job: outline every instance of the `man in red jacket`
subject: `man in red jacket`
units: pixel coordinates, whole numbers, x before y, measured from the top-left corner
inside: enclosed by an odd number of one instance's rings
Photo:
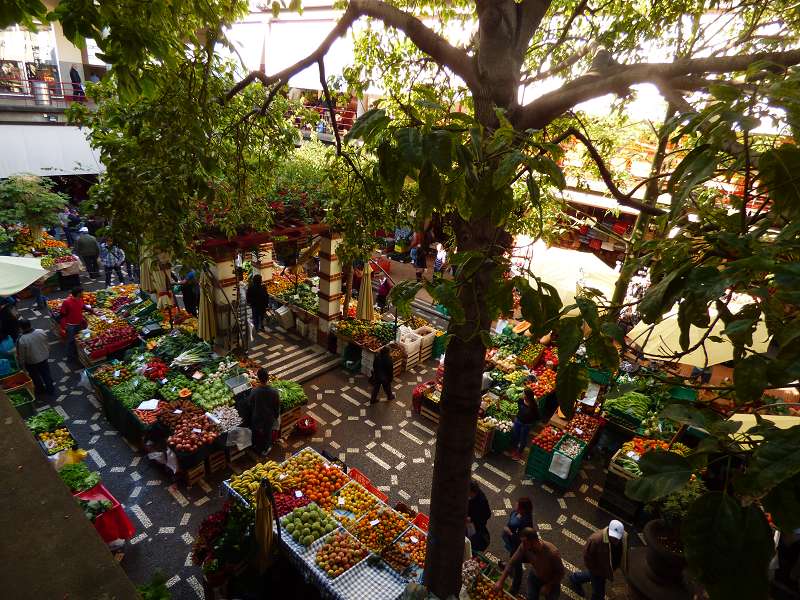
[[[77,359],[77,352],[75,342],[75,336],[87,325],[83,315],[84,310],[93,312],[92,307],[86,305],[83,299],[83,289],[79,286],[72,289],[71,294],[62,304],[60,311],[60,318],[63,323],[66,332],[67,352],[68,359]]]

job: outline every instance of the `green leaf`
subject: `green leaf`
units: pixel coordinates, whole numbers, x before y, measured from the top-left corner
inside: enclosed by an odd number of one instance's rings
[[[454,140],[452,133],[444,130],[436,130],[423,137],[423,151],[426,159],[431,161],[441,173],[448,173],[452,168],[453,162]]]
[[[405,127],[397,130],[394,135],[398,145],[398,149],[401,156],[406,162],[416,167],[421,167],[423,160],[421,135],[418,129],[411,127]]]
[[[573,415],[575,403],[587,389],[589,380],[587,370],[585,366],[577,362],[568,362],[566,363],[559,361],[556,379],[556,392],[559,406],[564,414],[569,419]]]
[[[683,201],[691,190],[696,186],[712,175],[716,164],[716,154],[709,144],[703,144],[691,150],[678,165],[673,172],[667,184],[667,190],[672,196],[672,202],[670,212],[671,219],[682,209]]]
[[[441,203],[442,185],[440,175],[435,169],[430,161],[425,161],[419,173],[419,188],[422,198],[420,204],[420,216],[427,217],[440,207]]]
[[[748,464],[746,473],[736,481],[737,490],[749,495],[759,496],[765,492],[800,474],[800,424],[787,429],[770,428],[763,433],[765,441],[759,445],[753,454]],[[754,434],[752,429],[748,432]]]
[[[386,128],[390,121],[384,109],[377,108],[371,109],[363,114],[354,122],[352,127],[344,137],[346,143],[356,139],[362,139],[367,142],[369,141]]]
[[[404,280],[398,282],[391,290],[389,296],[392,305],[396,307],[399,314],[405,318],[411,317],[411,304],[419,291],[423,287],[422,283],[411,280]]]
[[[557,342],[560,365],[569,362],[570,358],[574,355],[583,339],[583,331],[582,326],[583,322],[583,318],[578,316],[563,318],[558,325],[558,338]]]
[[[622,329],[615,323],[604,321],[601,325],[601,332],[606,336],[621,344],[625,343],[624,342],[624,333]]]
[[[500,189],[509,184],[512,179],[516,174],[519,165],[525,163],[526,157],[520,152],[515,150],[506,154],[501,160],[497,168],[494,172],[492,178],[492,182],[495,189]]]
[[[763,498],[764,509],[769,512],[776,526],[782,531],[788,533],[800,527],[800,473],[775,487]]]
[[[719,100],[729,101],[737,99],[741,94],[741,90],[734,86],[725,83],[709,84],[709,93]]]
[[[769,385],[767,374],[768,364],[761,356],[755,355],[751,355],[735,363],[734,371],[734,387],[738,398],[742,401],[751,401],[760,399],[764,391]]]
[[[797,179],[797,173],[800,173],[800,148],[793,144],[784,144],[778,148],[765,151],[759,158],[759,174],[762,184],[768,192],[770,198],[774,204],[774,209],[787,218],[796,218],[800,213],[800,183]]]
[[[619,352],[611,339],[599,334],[592,334],[586,341],[586,346],[587,354],[591,364],[597,364],[603,368],[611,370],[616,370],[619,366]]]
[[[692,474],[691,466],[686,458],[674,452],[656,451],[651,451],[644,454],[640,459],[638,464],[643,473],[640,478],[628,481],[625,488],[626,495],[632,499],[643,502],[651,502],[664,497],[682,488],[689,480]]]
[[[682,524],[682,533],[685,555],[692,571],[714,599],[746,598],[750,600],[766,600],[769,596],[768,565],[774,552],[771,530],[762,511],[754,505],[743,507],[733,498],[720,492],[709,492],[694,502]]]
[[[706,429],[710,423],[719,420],[720,417],[710,410],[702,410],[692,405],[684,403],[675,403],[667,405],[659,414],[659,417],[663,419],[669,419],[681,424],[683,424],[701,429]]]
[[[530,167],[534,170],[543,174],[548,177],[553,185],[562,191],[566,186],[566,180],[563,172],[559,166],[550,158],[546,156],[536,156],[528,160]]]
[[[273,1],[271,5],[272,16],[275,18],[278,18],[282,7],[280,2],[276,1]]]
[[[685,273],[690,269],[690,265],[670,271],[662,279],[650,287],[642,299],[639,304],[639,311],[645,323],[651,324],[658,320],[670,309],[683,286]]]
[[[436,285],[426,282],[425,287],[428,292],[438,303],[443,305],[450,312],[451,323],[460,324],[464,322],[465,316],[464,309],[458,294],[458,288],[455,281],[443,279]]]

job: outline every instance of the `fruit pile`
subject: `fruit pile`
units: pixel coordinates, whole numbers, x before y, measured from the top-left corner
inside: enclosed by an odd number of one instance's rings
[[[405,572],[412,563],[411,558],[403,552],[395,544],[382,550],[380,553],[381,558],[394,570],[401,574]]]
[[[194,452],[204,445],[212,443],[218,437],[219,433],[218,428],[203,414],[199,415],[195,415],[188,413],[179,414],[179,420],[175,426],[172,434],[167,441],[168,445],[173,446],[177,451],[189,453]]]
[[[410,557],[415,564],[420,567],[424,568],[427,544],[425,536],[413,529],[411,529],[403,535],[399,542],[401,547]]]
[[[543,349],[542,345],[538,343],[528,344],[517,356],[517,359],[520,364],[531,366],[537,361]]]
[[[496,590],[492,581],[483,576],[479,576],[475,582],[475,586],[469,592],[469,596],[471,600],[507,600],[511,597],[504,592]]]
[[[359,335],[367,336],[371,334],[372,322],[358,319],[348,319],[339,321],[336,325],[336,331],[338,335],[354,338]]]
[[[580,441],[571,437],[566,437],[559,443],[558,452],[572,459],[577,458],[586,446]]]
[[[357,564],[367,556],[367,551],[356,539],[344,532],[336,532],[327,538],[325,544],[317,551],[315,562],[331,578],[337,577]]]
[[[278,516],[281,517],[291,512],[295,509],[310,504],[310,499],[306,496],[297,496],[293,493],[288,493],[280,492],[274,494],[275,505]],[[256,484],[256,491],[258,488],[258,484]]]
[[[283,490],[281,475],[283,475],[280,465],[273,461],[268,461],[264,463],[259,463],[237,475],[231,477],[229,485],[248,502],[252,503],[255,497],[255,493],[262,478],[268,478],[273,486],[273,488],[279,492]]]
[[[295,285],[294,277],[286,276],[279,274],[274,274],[272,280],[265,283],[265,287],[268,293],[273,296],[278,296],[289,290],[293,289]],[[301,284],[304,280],[304,276],[299,276],[297,281]]]
[[[350,528],[351,533],[363,543],[372,551],[379,551],[395,540],[400,533],[409,527],[410,523],[393,510],[386,508],[372,508]]]
[[[354,481],[351,481],[335,494],[328,499],[324,504],[325,508],[332,510],[333,516],[345,526],[351,524],[353,520],[357,519],[364,513],[376,505],[376,498],[362,486]]]
[[[546,365],[554,367],[558,366],[558,352],[556,347],[551,346],[549,347],[545,347],[542,354],[542,362]]]
[[[158,406],[156,410],[144,410],[134,409],[133,412],[137,419],[144,424],[149,425],[156,423],[158,420],[159,410],[164,410],[168,405],[164,401],[159,401]]]
[[[206,411],[210,411],[219,406],[228,405],[232,405],[234,400],[231,389],[221,380],[217,380],[194,386],[193,399],[195,403]]]
[[[321,504],[326,504],[335,491],[341,487],[350,480],[342,471],[335,467],[324,465],[322,468],[308,469],[300,473],[298,488],[313,501]]]
[[[589,415],[577,413],[571,419],[567,426],[567,433],[588,443],[592,440],[599,426],[599,421],[595,418]]]
[[[158,411],[158,420],[164,424],[167,428],[172,429],[177,426],[182,419],[184,414],[200,416],[204,413],[198,407],[189,401],[185,400],[180,400],[161,407]]]
[[[94,378],[108,387],[112,387],[131,378],[131,372],[126,366],[120,365],[105,364],[96,369],[93,375]]]
[[[283,469],[288,476],[296,477],[302,472],[306,470],[315,470],[322,467],[324,460],[321,455],[309,449],[305,449],[300,452],[289,459],[284,464]]]
[[[538,399],[550,393],[555,389],[556,381],[556,372],[553,370],[545,366],[541,366],[534,370],[537,380],[528,384]]]
[[[159,391],[162,397],[170,402],[178,400],[181,396],[181,391],[188,388],[192,383],[186,376],[178,372],[172,372],[167,375],[167,382],[161,387]]]
[[[68,430],[65,428],[59,428],[51,432],[43,432],[39,434],[39,438],[45,446],[48,454],[54,454],[59,451],[70,448],[74,445],[74,441]]]
[[[121,349],[132,344],[138,340],[138,335],[135,329],[127,323],[115,325],[101,333],[88,339],[82,340],[82,344],[85,350],[90,356],[94,357],[98,355],[106,354],[112,349]]]
[[[112,312],[104,309],[97,309],[98,315],[87,313],[86,318],[88,325],[93,337],[110,330],[119,325],[125,322],[121,320]]]
[[[563,431],[555,427],[548,425],[538,434],[532,439],[532,444],[537,446],[549,453],[552,452],[555,446],[564,435]]]
[[[169,372],[169,367],[160,359],[156,357],[152,357],[146,364],[143,373],[147,378],[153,381],[160,381],[166,377]]]
[[[236,408],[227,406],[221,406],[214,409],[212,413],[219,421],[219,427],[223,432],[227,432],[236,427],[240,426],[242,423],[242,419]]]
[[[287,533],[298,543],[308,547],[316,540],[324,535],[333,531],[337,528],[336,522],[332,519],[321,509],[316,504],[312,503],[303,507],[297,508],[284,517],[282,523]]]

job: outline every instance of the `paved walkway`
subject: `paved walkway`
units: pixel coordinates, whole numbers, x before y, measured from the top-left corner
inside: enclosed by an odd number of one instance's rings
[[[106,486],[122,503],[137,528],[137,535],[125,547],[121,565],[136,584],[147,582],[156,570],[166,573],[174,599],[194,599],[203,596],[200,569],[191,564],[191,545],[202,519],[224,503],[220,484],[231,473],[219,473],[188,490],[173,483],[171,473],[133,448],[106,422],[90,389],[83,383],[79,367],[65,363],[62,343],[52,335],[51,348],[58,395],[52,402],[63,415],[80,446],[89,451],[88,467],[99,470]],[[277,461],[306,445],[329,452],[365,472],[389,496],[392,503],[400,500],[426,513],[430,503],[430,481],[435,441],[433,424],[409,410],[412,387],[433,377],[435,364],[428,361],[403,374],[395,381],[396,401],[369,406],[369,384],[363,375],[352,376],[338,368],[308,381],[303,385],[310,399],[308,411],[320,424],[314,438],[291,437],[287,447],[274,447],[272,455]],[[558,545],[570,570],[581,564],[583,542],[593,529],[606,525],[611,516],[596,506],[605,476],[601,465],[588,461],[571,491],[566,493],[523,479],[523,465],[505,456],[490,455],[473,463],[473,477],[486,491],[494,515],[489,524],[492,537],[490,552],[505,559],[500,537],[508,512],[518,497],[529,496],[533,501],[535,519],[544,538]],[[298,378],[304,372],[311,372],[322,358],[298,337],[270,331],[253,342],[252,356],[277,372]],[[22,303],[21,315],[34,320],[35,326],[49,329],[49,322],[28,303]],[[255,455],[249,455],[234,467],[238,471],[254,464]],[[615,590],[609,590],[609,598],[624,597]],[[564,588],[564,597],[576,597],[572,591]]]

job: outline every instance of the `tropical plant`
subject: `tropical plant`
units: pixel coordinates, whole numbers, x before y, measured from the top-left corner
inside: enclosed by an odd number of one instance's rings
[[[0,181],[0,224],[20,224],[29,226],[34,233],[41,233],[41,228],[57,225],[59,221],[58,215],[64,208],[68,200],[66,195],[53,191],[53,182],[48,179],[36,176],[26,175],[16,175]]]

